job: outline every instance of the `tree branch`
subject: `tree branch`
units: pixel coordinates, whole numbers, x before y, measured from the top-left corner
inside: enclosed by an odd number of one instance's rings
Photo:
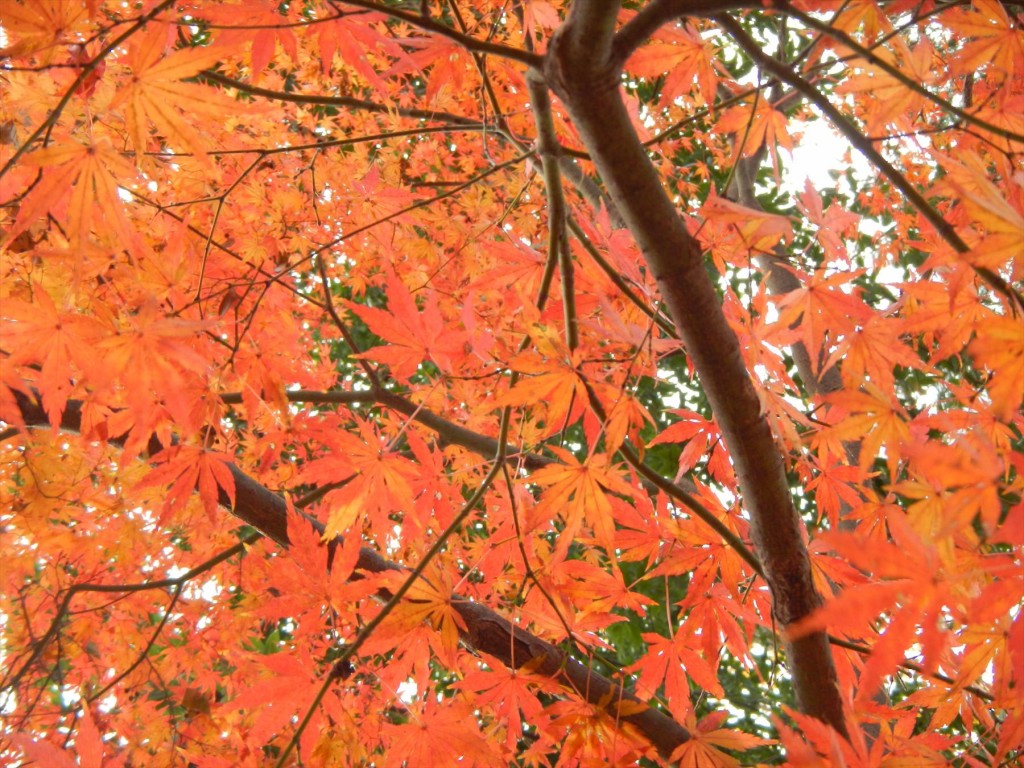
[[[777,6],[782,12],[795,18],[808,27],[833,38],[864,58],[869,63],[881,69],[905,87],[931,101],[944,111],[997,136],[1017,142],[1024,142],[1024,134],[1000,127],[958,107],[938,94],[933,93],[916,80],[883,59],[871,49],[861,45],[848,34],[799,10],[786,0],[779,0]]]
[[[403,414],[434,431],[443,442],[462,446],[481,456],[490,457],[496,455],[499,445],[497,440],[460,426],[427,409],[417,405],[403,396],[384,390],[374,391],[321,391],[300,390],[286,392],[287,399],[293,403],[379,404]],[[692,484],[674,482],[656,472],[641,460],[635,450],[624,444],[619,449],[621,456],[640,474],[640,482],[648,493],[655,494],[660,491],[692,511],[695,516],[710,527],[760,575],[764,575],[761,565],[756,557],[741,539],[719,520],[694,496]],[[533,470],[561,462],[556,459],[531,452],[518,451],[513,445],[507,445],[503,454],[507,460],[515,460],[527,469]],[[222,393],[219,398],[226,404],[239,404],[243,401],[240,393]],[[601,418],[606,418],[602,411]]]
[[[578,330],[575,306],[575,284],[573,263],[568,241],[566,225],[568,214],[562,182],[558,146],[547,87],[539,70],[531,69],[527,75],[527,85],[537,130],[537,152],[541,160],[546,192],[548,224],[548,256],[556,259],[561,277],[566,346],[572,352],[578,345]]]
[[[480,126],[480,121],[476,119],[440,111],[411,108],[392,107],[372,101],[345,96],[332,96],[317,94],[307,94],[269,89],[233,79],[212,70],[204,70],[198,74],[203,79],[240,92],[273,100],[306,105],[342,107],[369,112],[386,114],[392,112],[404,117],[427,120],[443,120],[455,125]]]
[[[752,539],[772,592],[774,616],[782,627],[810,614],[822,602],[812,582],[809,556],[803,540],[803,525],[793,505],[783,463],[743,359],[736,336],[725,319],[716,291],[708,276],[699,243],[691,236],[668,195],[635,130],[619,93],[620,69],[607,30],[614,19],[617,3],[577,2],[566,24],[554,36],[548,51],[545,72],[550,86],[561,96],[612,198],[637,241],[656,280],[710,402],[735,465],[745,505],[750,514]],[[785,639],[790,670],[801,709],[845,733],[845,720],[831,653],[825,633],[820,632],[795,640]]]
[[[435,432],[442,442],[461,446],[481,456],[492,457],[497,453],[499,441],[454,423],[398,394],[384,390],[372,391],[352,391],[332,390],[326,391],[296,390],[285,393],[289,402],[353,405],[364,404],[379,404],[411,418]],[[520,451],[510,444],[505,450],[506,457],[520,461],[524,467],[531,470],[558,463],[556,459],[533,453]],[[218,395],[223,403],[231,405],[242,404],[242,393],[232,392]]]
[[[593,671],[552,644],[511,624],[507,619],[479,603],[453,594],[452,605],[464,621],[466,629],[459,629],[462,640],[471,648],[494,657],[514,670],[532,663],[535,673],[549,676],[617,719],[632,724],[666,757],[691,738],[689,732],[680,724],[660,711],[645,705],[615,682]],[[288,508],[284,499],[260,484],[232,464],[228,465],[235,484],[234,506],[222,490],[219,502],[241,521],[252,526],[283,547],[289,546],[287,527]],[[361,547],[354,570],[374,573],[409,570],[384,558],[374,549]],[[14,392],[23,423],[30,426],[52,426],[42,406],[19,392]],[[59,426],[63,430],[77,432],[81,426],[81,401],[69,401]],[[323,523],[307,517],[310,524],[318,533],[324,533]],[[154,437],[150,442],[150,452],[159,451],[160,445]],[[332,550],[341,542],[340,537],[328,543]],[[383,590],[379,596],[386,600],[392,596]],[[109,441],[118,444],[117,437]]]
[[[841,374],[837,366],[833,365],[819,372],[815,371],[817,361],[813,361],[803,341],[795,340],[789,346],[797,370],[809,395],[834,392],[843,388]],[[725,192],[735,191],[735,198],[741,205],[754,210],[764,210],[755,194],[754,185],[756,173],[765,152],[763,145],[756,154],[737,160],[731,186]],[[766,274],[766,283],[771,294],[782,296],[802,288],[800,280],[789,270],[782,266],[786,261],[786,255],[781,246],[776,246],[773,253],[757,254],[756,259]]]
[[[68,588],[46,632],[35,642],[28,658],[17,671],[1,681],[0,688],[9,689],[16,687],[32,665],[41,657],[50,644],[57,636],[66,619],[72,614],[70,607],[72,601],[77,594],[85,592],[124,594],[171,587],[175,591],[173,599],[176,601],[181,589],[186,583],[234,556],[244,552],[245,546],[256,540],[251,535],[233,546],[221,552],[177,577],[161,579],[132,584],[111,584],[77,583]],[[113,682],[103,687],[99,693],[90,695],[88,701],[94,700],[113,687]],[[131,665],[127,671],[118,676],[115,680],[120,680],[132,669],[136,667],[145,654],[141,654],[136,662]],[[158,635],[171,613],[167,610],[153,638]]]
[[[753,60],[761,67],[802,94],[821,111],[846,138],[854,148],[861,152],[906,198],[935,229],[941,238],[959,254],[968,254],[971,249],[953,227],[900,172],[877,150],[869,139],[819,91],[787,65],[775,59],[762,51],[757,43],[734,19],[724,15],[715,17],[716,22],[725,29]],[[995,290],[1007,298],[1014,313],[1024,310],[1024,297],[999,275],[990,269],[968,263],[981,278]]]

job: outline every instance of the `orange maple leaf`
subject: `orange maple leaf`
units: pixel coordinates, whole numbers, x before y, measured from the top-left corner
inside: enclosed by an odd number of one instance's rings
[[[153,411],[154,395],[162,399],[181,424],[191,424],[198,415],[193,413],[197,395],[211,366],[210,361],[198,351],[195,336],[212,325],[212,321],[197,321],[165,316],[154,301],[149,301],[140,308],[137,314],[126,318],[127,329],[115,335],[109,335],[95,346],[101,352],[107,383],[131,380],[132,385],[126,388],[126,397],[136,416],[149,414]]]
[[[564,555],[584,522],[589,524],[597,540],[609,553],[614,552],[614,519],[612,507],[607,495],[608,491],[628,496],[633,494],[633,488],[621,479],[612,467],[606,454],[596,454],[581,462],[570,452],[555,446],[549,446],[563,463],[549,465],[535,471],[530,481],[545,489],[540,501],[531,512],[531,519],[541,519],[548,515],[559,515],[566,525],[560,535],[556,551]]]
[[[961,604],[957,585],[946,579],[946,570],[934,545],[926,541],[913,529],[902,511],[895,511],[886,517],[892,542],[874,541],[868,547],[862,537],[852,533],[828,532],[823,537],[835,552],[854,566],[873,575],[873,580],[850,586],[812,614],[790,625],[786,630],[794,637],[801,637],[811,632],[827,628],[856,637],[862,636],[881,614],[888,614],[889,621],[873,644],[871,653],[860,676],[857,695],[860,700],[871,699],[882,676],[892,673],[905,658],[906,650],[915,643],[920,643],[926,669],[935,669],[949,642],[947,626],[950,612]]]
[[[322,682],[316,675],[317,664],[305,648],[301,647],[294,652],[264,655],[259,656],[259,665],[265,668],[267,677],[254,683],[240,692],[225,708],[229,712],[248,710],[257,714],[248,735],[257,743],[265,744],[290,728],[297,713],[305,713],[315,699]],[[323,716],[322,710],[319,706],[313,713],[309,726],[314,732],[318,730]]]
[[[968,348],[979,364],[989,369],[991,373],[987,386],[996,414],[1005,421],[1010,421],[1020,414],[1021,397],[1024,392],[1024,325],[1017,317],[995,317],[977,328],[977,335]]]
[[[14,747],[22,751],[31,764],[53,768],[102,768],[104,755],[103,740],[94,720],[89,705],[82,708],[78,721],[73,749],[63,749],[49,742],[33,739],[24,733],[13,733],[6,736]]]
[[[580,360],[579,354],[570,353],[554,330],[540,323],[534,323],[530,328],[535,347],[516,356],[509,364],[513,370],[530,375],[522,378],[513,388],[496,396],[493,402],[493,407],[514,406],[526,406],[535,408],[545,421],[543,435],[548,436],[575,422],[583,412],[589,400],[587,389],[576,368]]]
[[[71,139],[62,140],[28,154],[22,162],[45,169],[41,179],[25,197],[20,206],[16,221],[2,242],[9,243],[35,221],[49,212],[66,219],[70,240],[79,245],[87,239],[93,229],[100,230],[99,223],[105,223],[118,237],[122,248],[131,244],[134,238],[126,217],[119,189],[137,177],[137,172],[114,148],[109,139],[101,138],[94,143],[84,144]]]
[[[798,196],[798,207],[806,216],[809,222],[816,224],[818,228],[816,236],[824,251],[826,259],[833,261],[847,262],[848,258],[843,240],[844,237],[855,235],[857,223],[861,220],[861,216],[845,209],[835,200],[824,211],[821,196],[808,178],[803,193]]]
[[[490,668],[476,670],[467,674],[462,680],[454,684],[455,688],[472,693],[474,702],[480,705],[490,705],[494,707],[495,715],[506,723],[505,734],[505,745],[510,751],[514,749],[523,732],[523,721],[534,723],[543,717],[544,707],[537,694],[541,692],[549,694],[559,692],[550,677],[533,673],[533,669],[541,661],[540,657],[520,667],[508,666],[486,654],[480,654]]]
[[[702,99],[709,103],[714,101],[718,79],[715,69],[715,53],[713,44],[688,29],[667,26],[659,30],[655,40],[640,48],[630,57],[625,66],[631,74],[653,80],[664,75],[665,79],[660,92],[660,105],[664,107],[690,91],[695,81]]]
[[[774,742],[731,728],[720,727],[728,716],[725,712],[714,713],[697,722],[694,713],[690,712],[686,718],[685,723],[691,734],[691,738],[673,752],[671,758],[682,768],[738,768],[740,762],[721,750],[724,749],[741,752],[760,746],[772,744]]]
[[[62,41],[75,39],[81,25],[88,17],[87,9],[83,4],[70,2],[66,0],[38,0],[31,3],[6,3],[3,9],[3,28],[8,39],[14,41],[12,45],[0,50],[0,58],[28,56],[58,46]],[[42,59],[47,64],[52,53]]]
[[[323,504],[329,515],[324,536],[329,538],[342,533],[365,520],[378,535],[385,536],[394,524],[388,516],[397,511],[408,512],[414,505],[413,483],[419,477],[415,465],[402,455],[367,421],[357,420],[356,433],[348,430],[339,430],[331,436],[332,449],[327,455],[310,461],[304,467],[300,477],[305,481],[326,485],[340,483],[341,487],[331,490],[324,498]]]
[[[115,95],[111,108],[123,105],[129,134],[139,158],[148,148],[148,127],[151,123],[167,142],[174,148],[194,153],[205,161],[208,141],[195,127],[194,115],[199,114],[218,121],[233,103],[216,89],[182,81],[217,63],[225,55],[221,47],[187,47],[164,56],[174,35],[174,27],[150,21],[146,31],[133,37],[127,54],[121,61],[132,69],[133,77]]]
[[[694,411],[686,409],[671,409],[667,411],[679,417],[680,421],[670,424],[649,442],[649,446],[666,443],[679,443],[684,445],[679,457],[677,479],[690,471],[701,457],[708,455],[708,470],[715,479],[730,487],[735,487],[735,476],[717,424]]]
[[[748,208],[717,195],[713,189],[699,211],[702,221],[695,233],[705,247],[709,249],[718,269],[726,271],[730,262],[749,265],[752,255],[770,253],[779,243],[788,242],[792,237],[792,225],[786,217]]]
[[[926,370],[930,368],[905,341],[896,329],[902,322],[877,315],[873,315],[851,333],[840,340],[836,348],[822,367],[825,371],[834,365],[839,365],[844,382],[853,388],[864,381],[871,381],[880,391],[890,393],[894,391],[896,375],[899,366],[911,369]]]
[[[699,640],[688,633],[676,631],[672,638],[653,633],[643,633],[642,637],[648,644],[646,654],[628,670],[638,674],[638,684],[649,696],[654,696],[659,688],[664,685],[665,698],[673,712],[678,716],[688,714],[691,710],[689,685],[687,675],[692,679],[697,687],[719,697],[724,693],[717,677],[717,656],[710,661],[703,657],[694,647],[699,645]]]
[[[950,25],[964,38],[973,38],[950,62],[951,69],[959,74],[974,74],[986,64],[991,64],[995,74],[1001,80],[1012,80],[1016,74],[1024,68],[1024,36],[1018,26],[1013,24],[1003,4],[994,0],[974,0],[970,9],[963,9]]]
[[[477,719],[471,707],[466,702],[446,700],[443,705],[433,697],[427,697],[423,703],[417,703],[409,707],[410,722],[404,726],[384,725],[385,734],[390,740],[384,764],[388,768],[405,768],[439,766],[473,766],[496,765],[493,750],[481,734],[477,725]]]
[[[733,159],[752,156],[764,146],[769,148],[774,155],[776,147],[780,146],[792,151],[794,145],[788,129],[788,117],[762,98],[758,100],[752,111],[750,106],[741,104],[728,108],[723,112],[716,125],[717,129],[723,133],[735,135]]]
[[[647,424],[653,423],[653,418],[645,407],[634,397],[624,393],[617,398],[607,414],[607,420],[604,426],[605,432],[605,452],[614,454],[628,436],[633,445],[637,447],[642,459],[643,453],[643,445],[640,435],[641,429]]]
[[[88,375],[96,372],[96,362],[92,347],[103,334],[103,327],[91,317],[66,308],[59,310],[46,292],[35,285],[31,303],[12,298],[6,299],[0,308],[0,338],[2,345],[11,353],[3,365],[12,367],[28,364],[41,365],[38,384],[43,404],[52,423],[59,424],[68,398],[74,386],[73,379],[76,373]]]
[[[254,83],[258,83],[272,57],[279,42],[293,64],[299,62],[296,37],[291,26],[281,24],[281,12],[279,8],[266,7],[253,3],[240,5],[227,5],[213,4],[203,8],[203,20],[222,27],[223,31],[218,39],[218,47],[240,47],[248,46],[251,77]]]
[[[447,569],[435,560],[427,567],[422,576],[412,583],[405,595],[405,599],[395,610],[391,618],[398,621],[399,625],[411,628],[427,622],[439,633],[440,644],[430,640],[438,655],[449,663],[454,664],[459,644],[460,632],[466,629],[465,621],[455,609],[453,603],[453,581]],[[382,580],[393,592],[409,577],[403,572],[393,572],[386,575]]]
[[[413,374],[425,359],[436,363],[443,371],[452,370],[454,363],[463,353],[467,337],[453,328],[441,314],[436,294],[428,292],[422,312],[418,310],[413,296],[398,277],[392,272],[387,277],[388,310],[347,301],[343,302],[348,310],[362,319],[372,332],[389,343],[365,351],[359,356],[389,365],[394,376],[405,380]]]
[[[778,300],[779,316],[773,327],[778,328],[784,335],[789,333],[792,326],[798,326],[796,331],[806,346],[815,372],[820,373],[825,358],[823,354],[831,351],[828,347],[842,337],[852,334],[872,316],[872,310],[859,296],[859,289],[852,287],[852,281],[861,274],[863,270],[830,273],[822,268],[803,281],[801,287],[786,294]]]
[[[564,592],[575,597],[580,605],[580,615],[585,616],[592,613],[610,613],[617,608],[631,610],[642,616],[645,612],[645,606],[653,604],[653,600],[633,589],[625,583],[621,570],[614,566],[610,572],[591,563],[581,560],[567,560],[557,565],[559,573],[570,577]]]
[[[868,381],[859,391],[843,390],[828,395],[824,398],[833,408],[827,417],[835,425],[819,431],[826,440],[861,441],[860,468],[865,470],[879,454],[881,448],[885,447],[887,460],[894,475],[900,456],[899,448],[910,435],[909,419],[905,411],[894,398],[883,393]],[[818,440],[818,435],[811,437],[812,443]]]
[[[211,451],[200,446],[186,445],[176,445],[168,447],[152,458],[156,466],[139,484],[140,488],[171,484],[165,497],[161,522],[174,510],[183,507],[193,492],[197,490],[205,511],[211,519],[215,519],[221,491],[233,507],[235,494],[234,478],[230,468],[232,457],[224,453]]]
[[[1013,280],[1024,276],[1024,261],[1020,258],[1024,250],[1024,213],[1019,196],[1009,196],[991,180],[989,170],[981,159],[965,155],[960,163],[936,151],[936,156],[946,173],[934,186],[934,190],[947,196],[962,205],[974,227],[982,232],[980,239],[964,256],[972,265],[998,270],[1009,264]]]

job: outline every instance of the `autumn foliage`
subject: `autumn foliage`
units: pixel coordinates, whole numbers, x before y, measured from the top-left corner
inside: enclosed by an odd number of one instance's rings
[[[0,9],[0,763],[47,766],[523,766],[787,764],[825,766],[1011,765],[1024,745],[1024,303],[1024,28],[1018,3],[989,0],[796,1],[392,0],[7,0]],[[826,125],[840,151],[813,159],[832,166],[831,183],[804,181],[791,157]]]

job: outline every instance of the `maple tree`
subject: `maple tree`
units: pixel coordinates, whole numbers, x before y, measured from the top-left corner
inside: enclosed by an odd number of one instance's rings
[[[0,247],[0,480],[3,564],[0,591],[0,755],[19,765],[738,765],[1004,765],[1020,758],[1024,735],[1024,415],[1024,33],[1018,4],[992,1],[486,0],[10,1],[0,10]],[[820,121],[850,150],[829,187],[788,187],[792,149]]]

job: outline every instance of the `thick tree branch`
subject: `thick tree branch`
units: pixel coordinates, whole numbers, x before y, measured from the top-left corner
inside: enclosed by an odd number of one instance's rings
[[[490,457],[496,455],[499,445],[497,440],[454,423],[398,394],[384,390],[351,391],[333,390],[327,391],[296,390],[285,393],[289,402],[351,405],[368,404],[380,404],[414,420],[435,432],[443,443],[459,445],[481,456]],[[510,444],[505,450],[506,457],[521,462],[526,469],[537,469],[559,462],[555,459],[533,453],[520,451]],[[231,405],[242,404],[242,393],[232,392],[219,395],[222,402]]]
[[[405,415],[435,432],[442,442],[461,446],[481,456],[492,457],[497,453],[499,445],[497,440],[458,425],[400,395],[386,391],[320,391],[299,390],[287,392],[288,401],[296,403],[329,403],[350,405],[367,404],[379,404]],[[756,557],[738,536],[719,520],[694,496],[692,484],[674,482],[662,476],[642,462],[636,452],[626,444],[619,448],[621,456],[640,474],[640,482],[648,493],[655,494],[660,491],[689,509],[715,532],[747,562],[756,573],[763,575],[762,568]],[[534,470],[560,462],[556,459],[531,452],[521,451],[508,444],[503,453],[507,460],[514,460],[527,469]],[[239,404],[243,401],[240,393],[223,393],[219,396],[225,404]],[[601,418],[606,418],[602,411]]]
[[[493,656],[511,668],[517,669],[532,663],[534,672],[549,676],[617,719],[632,724],[666,757],[691,738],[686,728],[658,710],[645,706],[615,682],[597,673],[548,642],[511,624],[507,619],[481,604],[453,594],[452,605],[464,621],[466,628],[460,631],[461,639],[472,649]],[[234,465],[229,466],[235,485],[234,505],[222,491],[220,502],[235,517],[258,530],[281,546],[289,546],[287,527],[288,508],[284,499],[260,484]],[[354,570],[372,573],[409,570],[384,558],[374,549],[362,546]],[[22,420],[27,426],[51,426],[45,410],[22,393],[16,392],[15,396]],[[77,432],[81,426],[81,402],[69,401],[59,426],[63,430]],[[311,518],[307,518],[316,532],[323,533],[323,524]],[[154,439],[150,441],[150,451],[156,451],[162,447]],[[386,600],[391,596],[385,592],[379,595]],[[337,546],[339,538],[329,545]]]
[[[741,354],[737,338],[725,320],[715,288],[707,275],[701,250],[663,188],[660,179],[634,129],[619,92],[620,65],[607,31],[616,16],[618,3],[577,1],[565,26],[556,33],[549,48],[545,70],[548,82],[563,100],[611,196],[638,243],[664,297],[714,411],[733,460],[745,504],[751,517],[751,536],[773,595],[775,617],[783,627],[811,613],[822,602],[814,587],[801,521],[792,503],[783,463]],[[827,636],[820,632],[787,643],[788,662],[801,708],[845,734],[845,721]]]

